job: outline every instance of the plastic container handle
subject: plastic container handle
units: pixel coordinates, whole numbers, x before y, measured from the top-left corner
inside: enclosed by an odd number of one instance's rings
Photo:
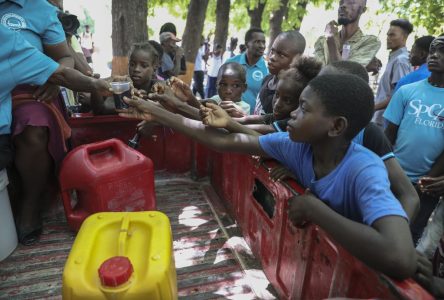
[[[128,230],[129,230],[130,217],[130,213],[126,213],[123,217],[121,222],[120,231],[118,239],[118,255],[121,256],[125,256],[125,251],[129,234]]]
[[[94,144],[86,146],[85,161],[87,161],[90,165],[91,166],[95,167],[94,166],[90,159],[91,155],[95,152],[103,151],[108,149],[112,149],[117,155],[119,161],[123,161],[123,157],[124,155],[123,148],[127,146],[122,142],[119,140],[114,138],[112,139],[107,140]]]
[[[66,190],[61,192],[62,200],[65,210],[67,216],[74,216],[74,211],[72,206],[71,208],[71,195],[70,190]]]

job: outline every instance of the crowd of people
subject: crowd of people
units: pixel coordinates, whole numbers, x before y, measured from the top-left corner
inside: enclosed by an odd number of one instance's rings
[[[283,165],[270,170],[270,177],[276,181],[293,178],[306,188],[305,194],[290,198],[289,218],[296,227],[308,222],[316,223],[352,254],[374,269],[398,279],[413,277],[438,298],[444,296],[444,130],[444,36],[424,36],[416,39],[410,52],[405,46],[414,26],[406,19],[392,20],[387,35],[387,44],[390,54],[375,95],[369,85],[369,72],[378,72],[382,63],[376,56],[381,46],[378,37],[364,34],[359,25],[360,17],[366,10],[366,0],[339,0],[338,19],[326,24],[325,34],[316,41],[314,57],[303,56],[307,42],[298,30],[279,33],[265,57],[265,34],[260,28],[250,28],[245,35],[245,50],[236,55],[237,39],[231,38],[229,48],[215,44],[211,52],[203,36],[194,64],[193,85],[188,85],[176,77],[188,70],[174,23],[164,23],[159,34],[159,42],[152,40],[133,44],[128,57],[128,77],[132,83],[132,99],[124,98],[130,108],[116,110],[109,81],[94,77],[87,54],[93,52],[92,35],[88,27],[80,47],[74,47],[76,30],[66,25],[68,16],[63,13],[59,1],[11,1],[0,1],[0,37],[7,42],[0,52],[0,70],[7,74],[0,85],[0,169],[8,167],[17,192],[15,199],[15,218],[20,242],[25,245],[37,242],[42,229],[41,214],[60,163],[67,151],[66,142],[71,135],[58,85],[87,94],[85,102],[94,114],[113,114],[143,120],[139,130],[147,136],[154,124],[161,124],[183,133],[203,144],[219,151],[231,151],[276,159]]]

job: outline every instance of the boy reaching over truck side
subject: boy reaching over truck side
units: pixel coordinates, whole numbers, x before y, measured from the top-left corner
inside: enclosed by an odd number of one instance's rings
[[[200,122],[170,113],[154,102],[135,98],[126,100],[131,107],[126,111],[120,111],[120,116],[145,120],[153,120],[177,130],[210,147],[222,151],[231,151],[274,158],[290,168],[303,186],[310,189],[310,193],[290,198],[290,219],[296,225],[309,221],[317,224],[352,254],[374,269],[398,279],[410,278],[416,270],[416,258],[409,230],[406,214],[391,192],[386,171],[382,162],[375,154],[361,146],[351,142],[352,138],[370,121],[373,111],[373,94],[369,86],[362,80],[352,75],[324,75],[313,79],[301,94],[299,108],[292,112],[288,127],[288,133],[275,133],[259,137],[244,134],[230,133],[206,127]],[[211,115],[211,109],[207,107],[207,112]]]

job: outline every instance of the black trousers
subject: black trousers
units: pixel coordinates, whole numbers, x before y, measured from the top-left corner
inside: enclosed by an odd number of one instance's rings
[[[439,201],[439,196],[425,194],[420,192],[417,186],[414,187],[416,188],[420,199],[420,208],[419,212],[416,217],[410,225],[410,229],[411,231],[414,244],[416,245],[424,230],[425,226],[426,226],[431,215],[436,206]]]
[[[204,83],[204,71],[194,71],[193,78],[194,84],[193,82],[193,87],[192,91],[195,96],[198,92],[200,96],[203,100],[205,97],[203,81]]]

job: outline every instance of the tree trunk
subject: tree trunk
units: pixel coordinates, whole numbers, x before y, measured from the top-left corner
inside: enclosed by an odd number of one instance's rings
[[[259,5],[253,9],[252,10],[248,8],[248,14],[250,17],[250,27],[262,28],[261,25],[263,12],[266,4],[266,1],[264,0],[265,1],[261,1],[257,4]]]
[[[187,83],[191,82],[192,75],[194,71],[194,66],[195,60],[198,50],[200,46],[200,42],[203,30],[207,7],[208,7],[209,0],[191,0],[188,9],[188,13],[182,41],[182,46],[184,49],[185,56],[187,64],[187,71],[185,76],[179,77]]]
[[[302,13],[300,14],[298,19],[295,21],[298,21],[293,23],[295,24],[291,27],[295,30],[299,31],[305,14],[306,12],[306,7],[308,3],[308,0],[300,0],[298,3],[298,10],[299,10],[304,13]]]
[[[148,12],[146,0],[133,0],[129,1],[125,0],[112,0],[112,46],[113,50],[112,73],[114,75],[124,75],[128,74],[128,53],[133,43],[147,41],[148,39],[147,16]]]
[[[231,0],[217,0],[216,9],[216,28],[215,33],[214,44],[218,44],[222,46],[224,52],[226,48],[227,39],[228,35],[229,17]]]
[[[270,37],[269,41],[268,50],[270,50],[273,43],[275,39],[282,31],[282,22],[288,11],[288,0],[280,0],[280,5],[279,9],[273,12],[270,19],[269,24],[269,31]]]

